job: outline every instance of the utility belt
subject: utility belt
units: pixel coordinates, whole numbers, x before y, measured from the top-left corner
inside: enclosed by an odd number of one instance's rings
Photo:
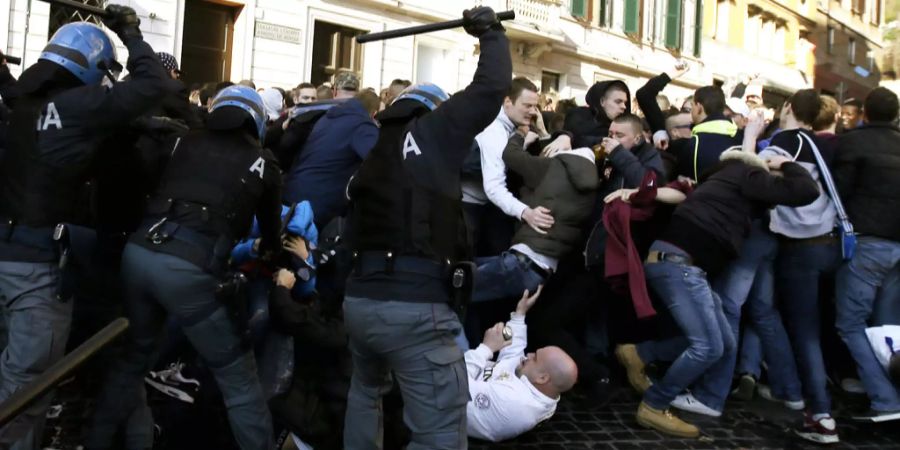
[[[838,234],[833,232],[810,238],[792,238],[784,236],[780,236],[780,242],[785,244],[798,245],[821,245],[834,244],[838,243],[840,238]]]
[[[544,281],[547,281],[551,277],[552,272],[544,268],[539,265],[529,256],[514,249],[510,249],[509,252],[515,256],[519,262],[529,270],[533,271],[543,278]]]
[[[235,242],[223,235],[216,239],[174,222],[170,221],[166,216],[156,222],[145,222],[138,230],[146,230],[142,236],[140,232],[134,234],[131,241],[151,250],[176,256],[195,265],[205,271],[219,278],[224,277],[227,267],[227,262]]]
[[[392,275],[396,273],[412,274],[430,278],[440,281],[451,290],[450,305],[458,315],[463,316],[471,299],[474,284],[475,264],[469,261],[453,263],[448,260],[441,262],[434,259],[415,256],[397,255],[389,251],[366,251],[353,253],[353,275],[357,277],[379,274]]]
[[[3,219],[0,222],[0,241],[18,244],[39,249],[50,250],[56,250],[56,245],[53,239],[53,227],[49,226],[43,227],[34,227],[17,224],[11,219]]]

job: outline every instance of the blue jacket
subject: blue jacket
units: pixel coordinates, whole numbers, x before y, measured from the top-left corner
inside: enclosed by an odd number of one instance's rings
[[[286,176],[283,194],[284,202],[289,204],[307,200],[311,203],[316,223],[321,228],[328,224],[333,218],[343,214],[347,203],[345,191],[347,183],[378,140],[379,129],[359,100],[352,99],[342,104],[333,107],[318,121],[298,158]]]
[[[695,125],[692,131],[692,137],[687,139],[680,139],[672,142],[668,151],[677,158],[676,175],[685,176],[695,180],[700,180],[705,172],[719,164],[719,158],[724,151],[733,146],[741,146],[743,139],[743,131],[738,129],[731,121],[720,115],[709,117],[701,123]]]

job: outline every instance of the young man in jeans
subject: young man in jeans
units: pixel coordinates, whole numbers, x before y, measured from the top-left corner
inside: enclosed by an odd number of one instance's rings
[[[674,417],[667,407],[691,384],[707,375],[707,371],[725,355],[735,353],[735,340],[718,295],[710,287],[706,272],[713,272],[735,258],[743,243],[746,225],[752,218],[761,217],[769,207],[780,204],[799,206],[812,202],[818,195],[818,187],[803,168],[784,157],[775,157],[766,162],[753,154],[737,150],[723,152],[721,165],[676,210],[669,225],[652,245],[645,266],[645,275],[650,286],[668,308],[685,336],[666,340],[624,345],[616,348],[616,355],[626,369],[629,381],[635,389],[644,393],[644,398],[638,409],[637,420],[639,424],[674,436],[695,437],[699,435],[699,428]],[[663,378],[651,386],[644,372],[645,364],[654,360],[674,361]],[[777,177],[769,173],[769,169],[783,171],[783,177]],[[660,188],[656,198],[663,200],[660,195],[669,192]],[[606,199],[613,200],[616,192]]]
[[[795,208],[780,206],[772,210],[770,228],[779,238],[779,253],[775,273],[777,293],[783,311],[802,379],[804,397],[810,403],[804,422],[797,433],[805,439],[820,443],[835,443],[839,441],[836,424],[831,415],[831,402],[826,387],[826,373],[820,340],[819,282],[823,276],[834,273],[841,264],[840,242],[834,233],[837,217],[836,209],[828,191],[823,171],[809,142],[815,143],[827,170],[831,168],[834,157],[834,146],[816,136],[812,130],[812,125],[823,108],[823,102],[814,90],[808,89],[796,92],[785,104],[782,110],[783,129],[759,155],[764,158],[774,155],[787,156],[805,168],[818,183],[820,191],[819,197],[811,204]]]
[[[834,174],[837,187],[847,209],[850,220],[859,236],[855,252],[851,260],[838,271],[836,285],[837,328],[857,364],[858,373],[871,401],[871,410],[856,417],[862,420],[878,421],[900,419],[900,393],[876,359],[866,338],[865,330],[873,310],[877,292],[887,276],[900,265],[900,176],[900,151],[896,148],[900,139],[900,131],[895,124],[900,108],[896,94],[879,86],[866,97],[863,114],[864,125],[848,132],[840,140],[837,148]]]

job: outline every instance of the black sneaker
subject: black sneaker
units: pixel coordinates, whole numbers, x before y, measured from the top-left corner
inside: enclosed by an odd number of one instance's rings
[[[737,387],[730,393],[734,398],[745,401],[751,401],[753,398],[756,390],[757,380],[752,374],[743,374],[740,378]]]
[[[853,414],[851,417],[852,420],[864,422],[874,422],[876,423],[896,420],[900,419],[900,411],[878,411],[870,409],[869,410],[858,414]]]
[[[194,403],[194,398],[200,387],[199,381],[195,379],[185,378],[181,373],[185,363],[178,362],[170,364],[168,368],[157,372],[151,371],[149,376],[145,377],[145,382],[152,387],[166,395],[187,403]]]
[[[795,433],[802,438],[809,441],[822,444],[831,444],[840,442],[836,427],[836,422],[833,418],[829,416],[814,420],[810,414],[806,413],[804,416],[804,422],[800,429],[795,430]]]

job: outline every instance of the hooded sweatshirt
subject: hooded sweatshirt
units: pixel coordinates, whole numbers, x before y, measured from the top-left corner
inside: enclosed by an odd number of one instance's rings
[[[366,109],[357,99],[352,99],[333,107],[317,122],[304,147],[285,179],[284,200],[288,203],[294,203],[309,199],[312,206],[316,224],[321,227],[325,225],[332,219],[343,214],[347,202],[345,192],[347,184],[378,139],[379,130]]]
[[[522,149],[525,138],[515,133],[510,139],[502,157],[509,169],[521,175],[523,180],[522,198],[526,204],[533,206],[540,205],[549,209],[556,221],[546,234],[540,234],[527,226],[521,226],[512,241],[514,249],[518,244],[523,244],[536,253],[556,260],[565,255],[579,245],[582,235],[582,225],[589,216],[595,200],[598,178],[593,152],[585,147],[568,152],[563,152],[552,158],[545,158],[532,156]]]
[[[588,91],[584,99],[588,106],[575,108],[568,112],[564,124],[564,130],[573,135],[572,148],[591,147],[601,142],[603,138],[608,136],[610,126],[613,119],[608,117],[601,106],[601,102],[604,96],[610,88],[615,85],[621,87],[627,95],[626,106],[626,112],[631,110],[631,95],[627,85],[622,80],[611,80],[595,83]]]

